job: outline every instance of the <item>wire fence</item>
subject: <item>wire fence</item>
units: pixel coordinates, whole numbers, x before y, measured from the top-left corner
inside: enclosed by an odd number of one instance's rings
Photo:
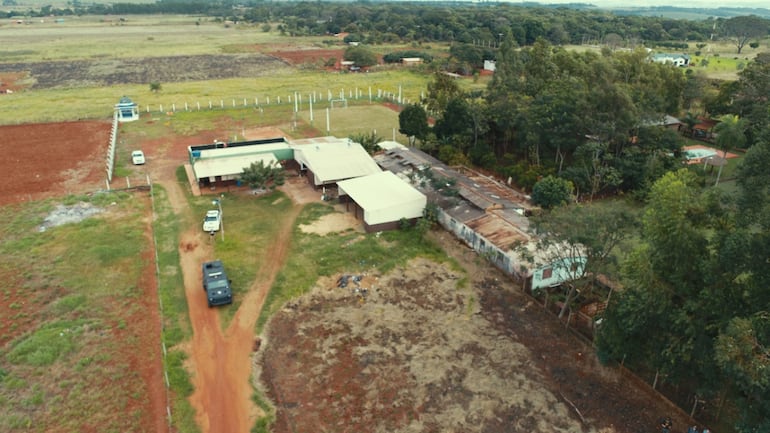
[[[147,113],[167,113],[246,108],[262,108],[268,106],[294,105],[294,112],[308,109],[312,110],[314,105],[318,108],[335,108],[335,102],[338,106],[347,106],[347,101],[391,102],[400,105],[407,105],[413,102],[404,96],[400,85],[397,91],[391,91],[369,88],[365,90],[358,88],[340,89],[333,92],[330,88],[325,91],[297,92],[283,96],[244,97],[183,101],[176,101],[165,104],[152,105],[148,104],[142,106],[140,111]]]

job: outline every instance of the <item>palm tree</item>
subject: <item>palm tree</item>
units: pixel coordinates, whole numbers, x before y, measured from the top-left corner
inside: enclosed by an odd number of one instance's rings
[[[724,115],[714,129],[716,136],[715,142],[723,152],[723,160],[719,167],[715,186],[718,185],[723,167],[727,162],[727,153],[730,149],[738,147],[743,147],[746,143],[745,129],[746,121],[740,118],[736,115]]]
[[[694,136],[693,135],[694,126],[698,124],[699,122],[698,116],[688,111],[685,116],[681,119],[686,126],[685,133],[690,137]]]

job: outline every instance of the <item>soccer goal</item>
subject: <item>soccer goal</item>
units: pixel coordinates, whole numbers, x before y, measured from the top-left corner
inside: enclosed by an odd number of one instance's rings
[[[335,109],[335,103],[337,103],[338,107],[342,107],[346,108],[348,107],[348,103],[347,99],[333,99],[331,100],[330,101],[332,110],[334,107]]]

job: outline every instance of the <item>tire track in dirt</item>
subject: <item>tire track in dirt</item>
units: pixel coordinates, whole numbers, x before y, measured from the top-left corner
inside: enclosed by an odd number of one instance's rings
[[[190,319],[193,329],[193,338],[189,349],[191,376],[194,391],[189,400],[196,411],[196,421],[203,433],[214,432],[247,432],[263,412],[250,400],[253,391],[250,382],[252,364],[251,357],[255,335],[254,328],[268,292],[286,259],[293,223],[303,206],[295,205],[285,217],[280,231],[269,247],[265,249],[259,261],[261,265],[254,281],[245,296],[229,327],[223,332],[220,322],[218,310],[209,308],[203,293],[200,269],[203,262],[211,259],[213,250],[196,227],[186,231],[180,237],[179,250]],[[158,181],[166,188],[172,209],[184,220],[184,214],[189,212],[181,186],[174,179],[162,178]]]
[[[209,308],[202,288],[201,267],[203,262],[213,257],[213,249],[207,238],[196,225],[181,233],[178,247],[193,337],[186,350],[189,356],[187,366],[194,389],[190,402],[196,413],[196,421],[203,433],[233,433],[248,432],[262,412],[251,400],[252,353],[255,336],[254,329],[268,292],[287,257],[293,225],[303,206],[300,199],[284,216],[283,225],[269,246],[263,250],[257,261],[260,267],[239,308],[227,329],[222,331],[218,310]],[[154,181],[163,186],[166,191],[170,206],[180,221],[198,221],[190,211],[184,185],[177,180],[174,174],[180,161],[173,155],[174,148],[160,149],[148,166]]]
[[[193,380],[195,390],[190,399],[197,412],[196,419],[203,432],[246,432],[263,413],[251,401],[252,388],[250,384],[251,368],[251,357],[255,335],[254,328],[268,292],[286,259],[293,223],[302,207],[295,205],[285,219],[278,235],[264,251],[260,268],[252,285],[245,296],[229,327],[222,332],[217,311],[208,308],[202,292],[201,279],[198,271],[202,263],[210,253],[210,248],[196,241],[203,237],[196,231],[186,231],[181,250],[186,292],[194,334],[191,356],[195,369]]]

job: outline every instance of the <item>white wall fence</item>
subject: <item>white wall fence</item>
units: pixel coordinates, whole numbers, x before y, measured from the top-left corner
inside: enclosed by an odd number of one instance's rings
[[[107,160],[106,161],[107,183],[107,190],[112,180],[114,167],[116,150],[116,145],[118,130],[118,114],[114,113],[108,148]]]
[[[411,103],[408,98],[403,97],[400,85],[397,91],[388,91],[380,89],[363,89],[357,88],[320,91],[304,92],[297,92],[283,96],[243,97],[223,99],[224,98],[175,102],[153,105],[145,105],[139,109],[146,113],[169,113],[224,109],[253,108],[261,108],[269,106],[294,105],[294,112],[308,109],[312,111],[315,104],[319,108],[336,108],[347,106],[347,101],[393,102],[403,106]]]

